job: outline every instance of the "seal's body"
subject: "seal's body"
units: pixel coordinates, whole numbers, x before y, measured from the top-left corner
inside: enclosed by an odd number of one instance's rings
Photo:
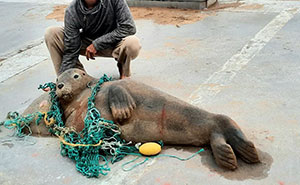
[[[105,82],[96,97],[95,103],[102,116],[108,120],[112,120],[120,126],[122,132],[122,136],[126,141],[139,142],[156,141],[161,140],[166,144],[192,145],[196,146],[205,145],[210,145],[217,163],[221,166],[231,169],[237,168],[237,162],[235,153],[239,156],[246,162],[251,163],[259,162],[257,152],[252,142],[248,141],[245,136],[235,122],[227,116],[210,113],[151,87],[141,83],[128,79]],[[89,76],[82,71],[77,69],[69,69],[58,77],[56,93],[60,99],[65,118],[66,126],[70,126],[75,127],[78,132],[84,128],[84,118],[86,114],[88,98],[92,90],[86,86],[95,84],[97,80]],[[46,97],[40,97],[24,112],[27,113],[38,110],[37,105],[41,106],[40,101]],[[38,129],[40,134],[45,134],[44,130]],[[34,128],[33,133],[38,133]]]

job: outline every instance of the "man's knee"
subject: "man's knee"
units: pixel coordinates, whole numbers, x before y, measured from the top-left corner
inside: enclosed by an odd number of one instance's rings
[[[127,55],[132,57],[131,58],[133,59],[137,57],[141,48],[141,45],[139,39],[135,36],[134,35],[126,37],[123,44],[125,45]]]
[[[55,26],[51,26],[46,29],[44,37],[45,41],[45,42],[50,44],[55,42],[55,40],[62,40],[63,38],[63,28],[61,27]]]

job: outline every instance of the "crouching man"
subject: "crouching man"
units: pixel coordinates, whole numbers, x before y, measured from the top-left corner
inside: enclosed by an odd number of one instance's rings
[[[45,41],[47,46],[57,75],[58,75],[70,68],[75,68],[84,69],[78,58],[79,54],[86,56],[87,60],[92,59],[94,60],[96,56],[107,57],[112,57],[116,60],[120,75],[120,79],[130,76],[130,62],[137,57],[141,48],[139,40],[134,34],[136,33],[136,27],[129,9],[126,0],[74,0],[67,8],[65,12],[64,27],[48,27],[45,34]]]

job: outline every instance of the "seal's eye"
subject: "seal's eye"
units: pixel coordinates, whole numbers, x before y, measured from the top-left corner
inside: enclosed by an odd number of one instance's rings
[[[79,75],[75,74],[77,75],[74,75],[75,80],[76,79],[79,78]]]
[[[83,76],[85,76],[85,73],[82,73]]]

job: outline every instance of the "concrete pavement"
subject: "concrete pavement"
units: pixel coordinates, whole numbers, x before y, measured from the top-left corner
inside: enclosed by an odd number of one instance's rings
[[[84,177],[75,170],[75,163],[59,155],[59,145],[56,138],[29,138],[22,142],[8,136],[9,131],[1,128],[0,137],[0,184],[135,184],[139,185],[150,184],[174,185],[181,184],[197,185],[202,184],[299,184],[300,148],[299,123],[300,65],[299,60],[300,46],[298,41],[300,24],[300,1],[248,0],[238,8],[220,10],[214,15],[193,24],[183,25],[178,28],[173,25],[159,25],[147,20],[136,20],[138,31],[137,35],[141,38],[143,49],[139,57],[132,64],[132,78],[158,88],[175,96],[212,112],[225,114],[235,119],[251,141],[255,142],[263,163],[255,165],[248,165],[239,160],[239,168],[235,171],[226,171],[217,167],[213,160],[209,149],[189,161],[184,162],[169,158],[157,158],[129,172],[124,172],[120,166],[133,157],[127,157],[122,161],[112,166],[112,170],[108,176],[91,179]],[[4,119],[7,112],[13,110],[22,111],[32,101],[42,93],[37,90],[37,85],[56,79],[44,42],[35,46],[23,52],[16,54],[0,63],[0,120]],[[117,79],[118,73],[113,59],[99,59],[89,62],[81,58],[88,72],[93,75],[98,77],[105,73]],[[195,147],[165,147],[163,153],[186,157],[197,151]]]
[[[0,58],[3,58],[9,54],[14,54],[19,51],[35,45],[39,44],[40,38],[43,37],[45,28],[49,26],[58,23],[54,20],[45,20],[45,16],[47,16],[52,10],[52,6],[45,4],[40,4],[29,2],[6,2],[0,1],[0,15],[2,18],[0,22],[0,38],[1,42],[0,49]]]

